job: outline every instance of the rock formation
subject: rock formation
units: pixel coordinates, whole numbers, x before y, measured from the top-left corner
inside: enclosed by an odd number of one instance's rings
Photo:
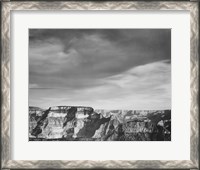
[[[41,109],[37,107],[29,107],[29,140],[48,140],[81,141],[158,141],[171,140],[171,110],[144,111],[124,110],[95,110],[91,107],[73,106],[58,106],[52,107],[46,110]]]

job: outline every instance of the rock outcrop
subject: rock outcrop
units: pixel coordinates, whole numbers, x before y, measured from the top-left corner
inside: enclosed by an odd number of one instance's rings
[[[52,107],[46,110],[41,109],[37,107],[29,107],[29,140],[45,140],[84,141],[158,141],[171,140],[171,110],[143,111],[135,110],[95,110],[91,107],[73,106],[58,106]]]

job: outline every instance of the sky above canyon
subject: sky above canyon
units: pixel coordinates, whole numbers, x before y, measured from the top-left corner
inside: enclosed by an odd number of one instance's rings
[[[171,29],[29,29],[29,106],[36,106],[44,108],[52,106],[90,106],[96,109],[149,109],[153,110],[160,109],[171,109]]]

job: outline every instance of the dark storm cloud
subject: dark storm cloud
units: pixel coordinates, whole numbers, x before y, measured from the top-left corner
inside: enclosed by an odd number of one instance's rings
[[[106,92],[114,89],[119,90],[116,86],[118,87],[119,81],[112,83],[107,78],[122,74],[123,74],[125,78],[129,71],[140,66],[148,66],[149,63],[158,63],[157,67],[164,64],[168,70],[170,69],[171,57],[171,31],[167,29],[96,29],[29,29],[29,78],[30,88],[36,93],[37,89],[41,92],[39,89],[44,89],[54,91],[53,89],[57,89],[58,98],[63,98],[63,96],[59,94],[64,88],[69,97],[70,93],[75,98],[79,96],[78,93],[82,93],[86,95],[84,90],[94,90],[94,94],[97,93],[96,89],[100,88],[104,96],[99,95],[102,100],[107,97]],[[169,71],[163,73],[162,68],[158,74],[154,72],[154,75],[149,75],[149,77],[156,75],[158,76],[166,76],[167,83],[170,84]],[[134,71],[129,78],[131,80],[136,81],[133,77],[140,77],[137,81],[140,81],[142,77],[140,74]],[[163,88],[160,88],[159,82],[156,81],[157,92],[163,92]],[[150,88],[150,84],[149,86],[142,87],[147,89]],[[145,80],[142,84],[148,84]],[[141,84],[136,85],[142,88]],[[130,90],[134,90],[133,89],[125,87]],[[44,92],[47,97],[49,95]],[[141,91],[138,88],[137,91]]]

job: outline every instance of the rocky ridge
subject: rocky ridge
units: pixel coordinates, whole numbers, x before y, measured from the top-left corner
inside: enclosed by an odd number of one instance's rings
[[[42,140],[53,140],[74,141],[78,140],[85,141],[153,141],[151,140],[158,141],[171,140],[171,110],[128,110],[95,110],[91,107],[75,106],[57,106],[48,108],[47,111],[37,107],[29,107],[29,140],[39,141]]]

